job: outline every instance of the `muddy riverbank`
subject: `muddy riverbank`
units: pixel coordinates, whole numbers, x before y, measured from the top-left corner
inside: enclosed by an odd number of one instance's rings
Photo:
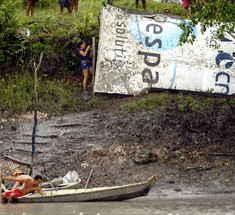
[[[37,164],[33,173],[39,173],[50,179],[64,175],[70,170],[76,170],[82,180],[81,187],[85,186],[89,173],[93,169],[89,187],[98,186],[108,186],[139,182],[144,180],[153,175],[157,175],[157,180],[153,192],[159,196],[168,196],[172,195],[205,193],[216,194],[234,194],[234,144],[235,140],[234,129],[235,106],[233,97],[210,97],[203,95],[197,96],[178,94],[169,94],[167,106],[158,106],[152,110],[141,110],[129,112],[120,109],[120,104],[132,103],[141,98],[133,97],[125,97],[109,96],[101,108],[85,112],[74,113],[61,116],[50,116],[44,113],[38,121],[38,130],[36,138],[37,146]],[[32,136],[33,118],[29,116],[20,120],[3,120],[0,124],[0,151],[3,163],[2,169],[5,174],[9,174],[15,169],[20,169],[27,172],[30,161],[30,155]],[[202,106],[206,100],[211,102],[203,109],[193,110],[192,106]],[[194,103],[187,102],[189,98],[193,98]]]

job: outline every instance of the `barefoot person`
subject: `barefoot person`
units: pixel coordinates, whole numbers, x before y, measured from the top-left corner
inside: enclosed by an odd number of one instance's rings
[[[40,0],[28,0],[28,2],[26,10],[26,14],[28,17],[31,10],[31,16],[32,18],[34,14],[35,2],[38,2]]]
[[[73,4],[72,0],[59,0],[60,6],[60,11],[62,15],[63,13],[64,6],[65,7],[67,7],[69,15],[70,14],[72,14]]]
[[[145,11],[146,9],[146,0],[142,0],[142,6]],[[136,10],[138,7],[139,0],[136,0]]]
[[[36,175],[33,180],[33,178],[27,175],[22,175],[15,177],[6,177],[2,175],[0,175],[1,176],[3,180],[15,181],[21,183],[22,181],[23,185],[22,184],[21,188],[16,188],[16,189],[2,194],[1,198],[2,204],[8,196],[8,203],[10,203],[12,202],[14,198],[21,197],[32,192],[37,191],[43,196],[44,194],[40,186],[39,186],[42,182],[42,178],[40,175]]]
[[[73,5],[76,13],[77,11],[78,13],[78,6],[79,0],[73,0]]]

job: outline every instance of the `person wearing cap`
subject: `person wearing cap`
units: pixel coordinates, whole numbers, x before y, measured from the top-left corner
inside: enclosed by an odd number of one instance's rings
[[[24,172],[20,171],[21,170],[17,170],[13,172],[12,176],[15,177],[22,175],[24,175]],[[17,181],[12,188],[11,191],[13,191],[19,186],[23,184]]]
[[[12,175],[12,176],[16,176],[23,175],[25,173],[19,170],[17,170],[13,172]]]
[[[10,203],[12,202],[14,198],[21,197],[35,191],[37,191],[43,196],[44,194],[40,186],[40,183],[42,183],[42,176],[38,175],[36,175],[33,179],[31,176],[25,175],[20,175],[15,177],[13,176],[7,177],[1,174],[0,173],[0,178],[1,176],[3,180],[13,181],[21,183],[23,183],[24,184],[20,187],[22,188],[16,188],[15,190],[3,193],[1,197],[1,202],[4,203],[6,198],[8,198],[8,203]]]

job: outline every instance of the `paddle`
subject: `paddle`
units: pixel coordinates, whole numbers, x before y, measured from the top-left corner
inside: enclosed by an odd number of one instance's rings
[[[89,182],[94,168],[91,169],[91,170],[88,178],[85,186],[85,189],[87,189],[88,185]]]

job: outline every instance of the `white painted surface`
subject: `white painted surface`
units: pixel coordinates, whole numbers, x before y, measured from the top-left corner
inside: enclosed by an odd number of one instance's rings
[[[209,29],[206,33],[202,35],[198,26],[194,29],[197,35],[196,40],[193,45],[189,44],[178,46],[179,37],[182,32],[178,26],[181,20],[174,19],[161,15],[156,15],[154,19],[143,15],[131,14],[126,13],[122,9],[111,6],[102,9],[100,36],[94,91],[98,92],[136,95],[146,91],[151,88],[159,88],[206,92],[210,91],[214,93],[231,94],[235,93],[235,64],[234,60],[235,50],[235,40],[230,34],[225,37],[230,41],[222,42],[214,38],[214,28]],[[220,45],[219,50],[214,47]]]

